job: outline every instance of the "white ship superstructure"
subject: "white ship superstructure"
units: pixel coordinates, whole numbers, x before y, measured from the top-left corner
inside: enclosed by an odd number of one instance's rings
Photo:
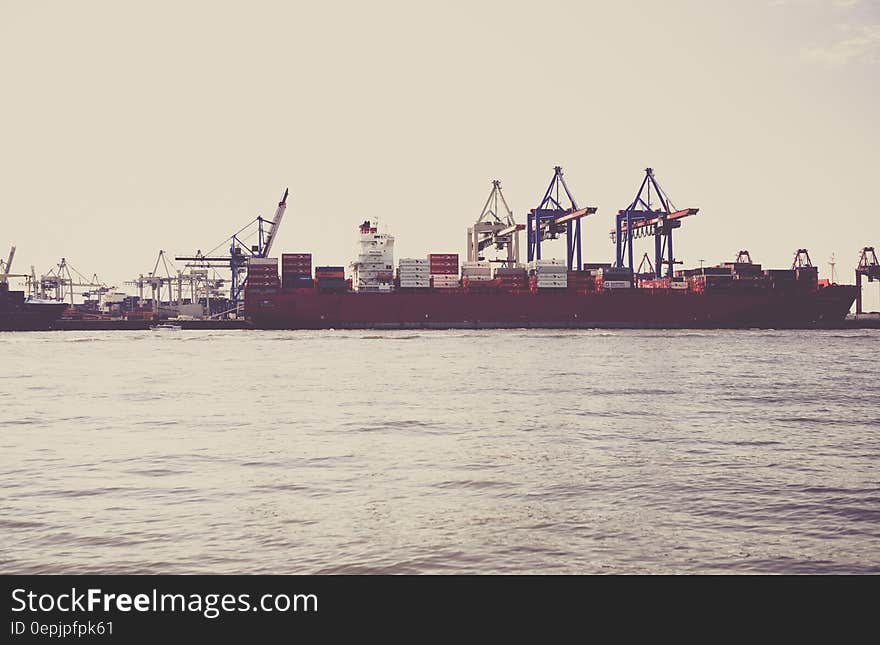
[[[393,290],[393,282],[394,264],[393,255],[394,237],[389,234],[379,232],[378,222],[372,222],[368,220],[359,226],[359,240],[360,248],[357,260],[352,263],[354,289],[360,292],[384,292]]]

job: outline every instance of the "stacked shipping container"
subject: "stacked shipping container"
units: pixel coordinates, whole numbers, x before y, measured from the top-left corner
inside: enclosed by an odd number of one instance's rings
[[[290,253],[282,255],[281,270],[282,288],[309,288],[314,286],[312,275],[312,258],[311,253]]]
[[[529,275],[533,284],[537,289],[563,289],[567,287],[567,277],[568,273],[565,263],[560,260],[552,259],[546,260],[537,260],[529,263]]]
[[[524,267],[503,267],[495,269],[495,281],[501,290],[511,292],[528,291],[529,285],[527,272]]]
[[[492,280],[492,271],[491,264],[486,261],[475,261],[473,262],[464,262],[461,266],[461,274],[463,282],[466,278],[469,283],[482,282],[487,282]]]
[[[431,286],[436,289],[450,289],[459,287],[459,258],[458,254],[450,254],[434,253],[428,255]]]
[[[416,258],[401,258],[398,263],[398,283],[400,288],[417,288],[422,289],[431,287],[430,267],[428,259]]]
[[[319,290],[338,292],[348,290],[348,284],[344,276],[344,267],[340,266],[324,266],[315,268],[315,277],[317,284]]]
[[[280,284],[278,273],[278,258],[251,258],[248,260],[247,275],[247,287],[278,288]]]
[[[454,274],[432,274],[430,277],[431,287],[437,289],[451,289],[458,288],[460,284],[458,276]]]
[[[594,291],[596,290],[596,277],[588,271],[572,271],[567,273],[567,290],[581,294]]]
[[[602,267],[597,270],[597,287],[601,289],[621,289],[632,288],[633,284],[633,271],[626,267]]]

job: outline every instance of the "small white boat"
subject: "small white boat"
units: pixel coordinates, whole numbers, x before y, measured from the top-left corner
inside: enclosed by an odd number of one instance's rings
[[[153,325],[149,328],[152,330],[181,330],[182,326],[178,324],[168,323],[162,323]]]

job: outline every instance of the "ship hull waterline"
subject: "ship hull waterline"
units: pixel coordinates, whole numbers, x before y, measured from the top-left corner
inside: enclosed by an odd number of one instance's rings
[[[615,291],[574,293],[563,290],[551,293],[476,293],[463,290],[378,293],[323,293],[312,290],[283,290],[271,295],[249,295],[247,312],[255,327],[267,329],[428,329],[589,328],[801,328],[831,327],[842,324],[855,299],[856,288],[848,285],[834,285],[813,292],[699,293],[669,290],[623,289]]]

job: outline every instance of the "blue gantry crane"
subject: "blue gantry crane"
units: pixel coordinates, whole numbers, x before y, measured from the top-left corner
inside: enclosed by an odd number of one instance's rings
[[[264,258],[268,257],[283,217],[289,192],[286,188],[271,221],[259,216],[254,219],[205,255],[198,251],[195,256],[185,256],[175,257],[175,260],[189,261],[208,266],[218,266],[227,265],[231,273],[230,299],[237,305],[241,303],[246,279],[247,263],[250,258]],[[229,256],[212,256],[211,254],[228,243]]]
[[[563,177],[563,172],[561,166],[555,166],[554,175],[539,206],[528,213],[527,220],[528,261],[540,260],[542,256],[541,242],[548,239],[555,239],[561,234],[565,234],[567,247],[567,266],[569,270],[582,270],[581,218],[596,213],[597,207],[579,208]]]
[[[689,208],[677,210],[656,180],[652,168],[646,168],[644,178],[634,200],[617,214],[615,229],[611,231],[611,236],[616,245],[615,266],[634,269],[633,258],[633,239],[654,235],[654,268],[657,278],[663,278],[665,264],[666,277],[673,277],[675,261],[673,250],[673,240],[672,231],[681,226],[681,220],[698,212],[699,208]],[[652,189],[654,195],[661,204],[657,209],[652,206]]]

